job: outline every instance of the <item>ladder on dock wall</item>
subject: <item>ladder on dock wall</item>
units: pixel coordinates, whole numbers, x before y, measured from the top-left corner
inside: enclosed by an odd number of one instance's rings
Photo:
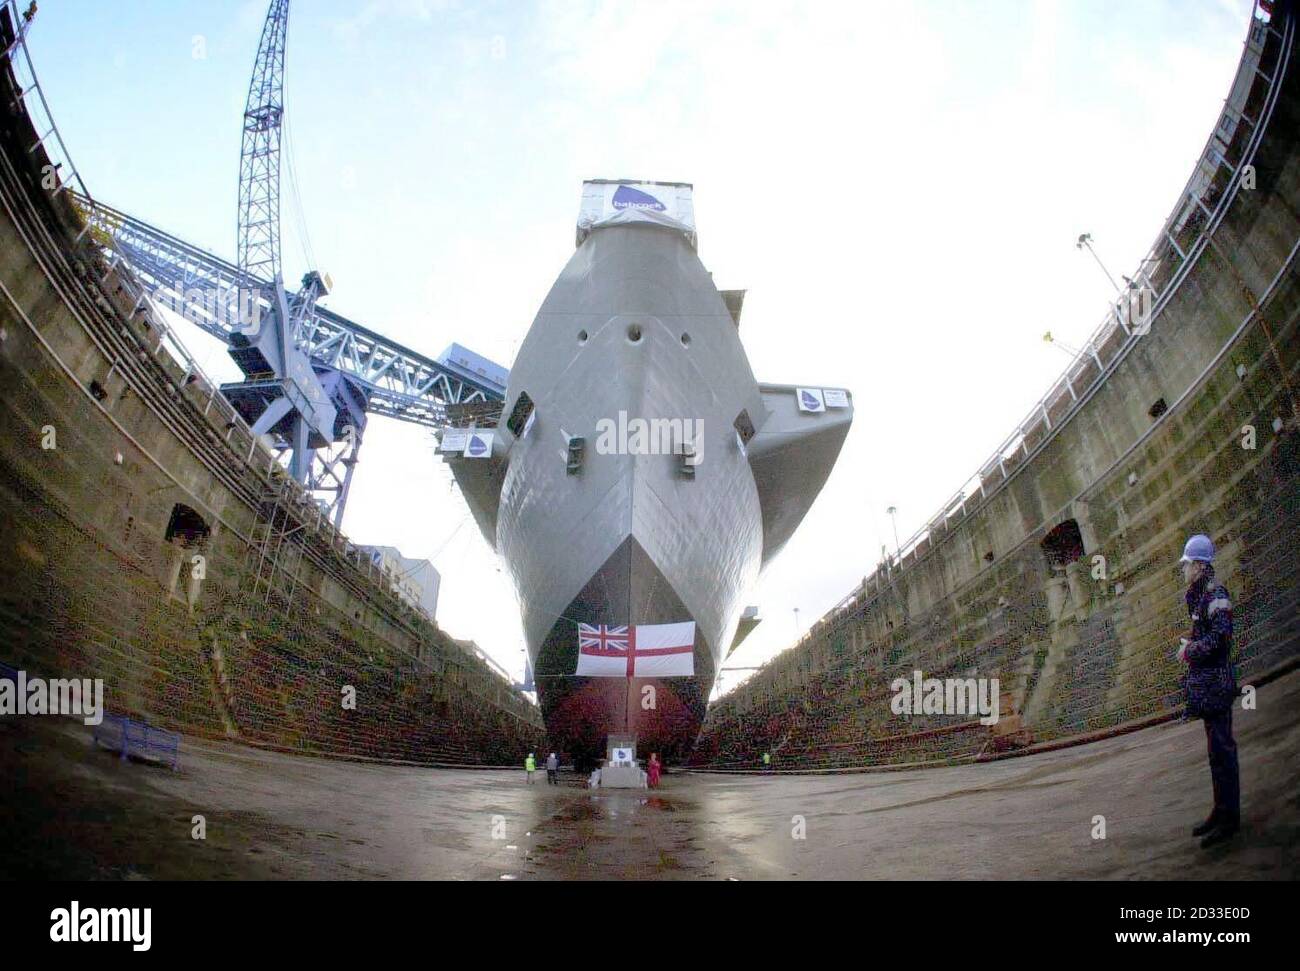
[[[284,600],[284,610],[289,610],[299,579],[299,573],[304,553],[303,541],[294,537],[305,528],[304,518],[294,514],[290,482],[286,479],[271,485],[263,486],[259,497],[258,514],[252,529],[251,540],[245,555],[244,588],[251,603],[260,598],[268,606],[277,591]]]

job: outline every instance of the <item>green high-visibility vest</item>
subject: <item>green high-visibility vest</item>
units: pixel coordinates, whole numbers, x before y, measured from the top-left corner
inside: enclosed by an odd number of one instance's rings
[[[769,765],[771,760],[770,753],[765,752],[762,757],[764,765]]]
[[[536,767],[535,758],[531,755],[526,758],[525,763],[526,770],[530,772],[535,771]]]

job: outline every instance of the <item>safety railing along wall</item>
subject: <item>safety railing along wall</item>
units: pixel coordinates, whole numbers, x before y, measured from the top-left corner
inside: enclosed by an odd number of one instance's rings
[[[1044,449],[1072,416],[1084,405],[1150,329],[1206,245],[1239,189],[1241,167],[1253,156],[1275,102],[1294,33],[1294,22],[1288,19],[1281,34],[1271,26],[1271,3],[1256,0],[1245,52],[1227,102],[1176,205],[1135,273],[1134,285],[1118,299],[1059,378],[973,476],[890,556],[802,636],[796,646],[817,635],[817,629],[879,594],[951,535],[955,526],[993,499],[1028,461]],[[1257,76],[1264,80],[1263,110],[1253,119],[1243,109],[1256,85],[1241,82]],[[1270,31],[1281,42],[1273,75],[1261,70],[1260,58]],[[1228,159],[1231,142],[1243,122],[1251,134],[1234,162]],[[1093,374],[1087,385],[1080,385],[1081,376]],[[1149,286],[1150,302],[1140,292]],[[1134,307],[1143,309],[1135,319]]]
[[[147,286],[138,277],[110,234],[96,234],[93,243],[107,253],[100,284],[115,276],[135,315],[146,314],[153,339],[145,343],[146,352],[155,359],[166,356],[182,373],[178,386],[188,388],[196,384],[207,393],[201,412],[217,428],[234,455],[261,478],[267,494],[300,510],[306,530],[341,557],[341,561],[371,588],[382,592],[392,603],[404,603],[395,584],[373,562],[368,554],[334,526],[324,508],[296,481],[284,474],[277,458],[219,391],[219,384],[207,375],[173,328],[168,325]],[[65,204],[79,216],[80,228],[73,241],[80,245],[93,230],[93,220],[80,218],[85,206],[99,206],[73,162],[41,87],[27,38],[35,20],[36,4],[12,0],[0,0],[0,65],[6,65],[10,90],[4,93],[16,111],[21,104],[37,136],[26,149],[28,156],[41,152],[47,162],[42,168],[42,182],[53,205]]]
[[[755,752],[777,746],[794,731],[786,756],[802,768],[859,768],[883,757],[892,762],[932,758],[938,737],[896,733],[880,688],[868,697],[858,675],[866,664],[878,679],[908,674],[912,666],[957,674],[977,659],[982,671],[1022,685],[1015,705],[1022,705],[1039,675],[1042,653],[1055,653],[1057,669],[1046,685],[1039,736],[1052,744],[1169,716],[1178,706],[1176,679],[1166,641],[1182,624],[1173,578],[1151,571],[1150,559],[1167,560],[1169,510],[1159,507],[1159,489],[1128,509],[1123,497],[1134,484],[1121,467],[1138,461],[1160,486],[1196,495],[1196,481],[1179,478],[1190,464],[1231,484],[1233,509],[1216,513],[1234,540],[1247,525],[1256,535],[1242,552],[1253,559],[1235,602],[1249,622],[1241,659],[1243,677],[1273,677],[1294,661],[1295,630],[1274,618],[1296,576],[1270,524],[1293,522],[1296,508],[1287,439],[1279,433],[1277,454],[1243,468],[1216,437],[1215,452],[1189,456],[1186,443],[1245,414],[1295,413],[1286,378],[1295,371],[1295,357],[1284,345],[1295,338],[1293,269],[1297,246],[1277,249],[1278,269],[1259,294],[1246,293],[1243,317],[1168,412],[1112,457],[1077,498],[1096,516],[1118,516],[1143,539],[1128,555],[1137,571],[1117,613],[1086,611],[1064,645],[1038,618],[1025,616],[1002,634],[984,627],[1005,611],[1041,607],[1017,572],[1037,569],[1034,543],[1047,523],[1023,530],[987,569],[957,580],[945,573],[943,604],[930,602],[913,580],[921,562],[950,555],[944,544],[1040,453],[1114,372],[1177,293],[1239,195],[1242,167],[1255,159],[1281,93],[1295,37],[1290,15],[1273,24],[1262,4],[1257,6],[1243,59],[1220,120],[1139,275],[1155,287],[1150,315],[1133,328],[1121,312],[1110,315],[1064,375],[973,480],[901,548],[902,556],[878,569],[799,640],[714,704],[693,763],[718,768],[754,769]],[[982,743],[976,734],[944,736],[945,759],[972,757]],[[1279,139],[1290,137],[1296,114],[1288,109]],[[1240,219],[1252,226],[1256,217],[1248,205]],[[1223,293],[1236,292],[1230,267]],[[1105,641],[1105,651],[1092,650],[1097,637]],[[922,592],[920,607],[905,595]],[[1190,292],[1205,293],[1204,279]],[[1221,244],[1210,251],[1223,260]]]

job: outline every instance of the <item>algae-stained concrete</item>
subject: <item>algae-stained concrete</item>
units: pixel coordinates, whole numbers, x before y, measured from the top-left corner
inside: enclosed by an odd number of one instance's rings
[[[996,677],[1035,740],[1062,739],[1173,710],[1181,700],[1174,649],[1187,624],[1177,560],[1188,536],[1207,532],[1219,547],[1215,569],[1232,594],[1238,666],[1253,677],[1300,655],[1300,564],[1295,537],[1300,534],[1300,279],[1300,68],[1292,39],[1296,5],[1279,3],[1271,27],[1255,21],[1218,133],[1229,145],[1210,151],[1262,176],[1248,187],[1216,162],[1200,165],[1152,249],[1152,285],[1159,296],[1147,327],[1130,330],[1113,319],[1045,403],[1019,427],[1020,444],[985,464],[957,501],[931,518],[925,535],[895,563],[883,564],[793,647],[710,707],[693,763],[753,767],[762,751],[773,750],[788,764],[825,768],[972,754],[986,742],[976,735],[935,737],[919,730],[945,727],[942,719],[899,722],[890,709],[890,683],[917,670],[939,677]],[[1254,127],[1237,124],[1233,100],[1258,112]]]
[[[181,772],[121,761],[89,744],[89,731],[75,722],[35,717],[0,720],[0,779],[13,797],[0,802],[0,830],[13,836],[0,861],[0,877],[143,878],[369,878],[513,880],[588,879],[750,880],[759,879],[1294,879],[1300,872],[1300,809],[1294,753],[1300,749],[1300,672],[1260,688],[1257,710],[1235,713],[1242,768],[1244,827],[1231,845],[1202,852],[1188,831],[1209,809],[1210,787],[1201,724],[1176,722],[1086,746],[992,763],[939,769],[824,776],[671,774],[657,791],[590,791],[567,772],[562,786],[526,785],[523,770],[443,770],[311,759],[186,739]],[[206,817],[206,840],[192,839],[195,814]],[[1105,816],[1105,839],[1095,839],[1097,816]]]
[[[512,764],[521,749],[540,747],[544,734],[539,711],[504,679],[400,599],[391,585],[305,497],[289,489],[271,455],[236,417],[218,391],[167,347],[164,321],[140,296],[139,284],[88,235],[66,191],[51,194],[43,181],[51,167],[22,99],[0,99],[0,540],[0,661],[34,675],[103,679],[109,710],[176,730],[291,749],[434,762]],[[340,703],[346,687],[358,690],[359,704],[351,710]],[[0,54],[0,76],[10,67]]]

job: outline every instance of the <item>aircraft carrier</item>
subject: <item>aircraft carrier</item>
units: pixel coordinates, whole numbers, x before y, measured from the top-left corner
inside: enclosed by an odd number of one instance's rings
[[[1296,763],[1300,644],[1300,94],[1294,2],[1257,3],[1223,110],[1133,279],[1154,301],[1136,320],[1116,304],[1057,381],[955,493],[793,646],[703,713],[719,667],[746,628],[746,592],[804,517],[835,463],[854,410],[846,388],[759,384],[741,347],[742,293],[716,289],[698,256],[689,185],[593,180],[582,191],[577,243],[494,400],[453,395],[455,369],[494,382],[481,360],[429,360],[294,294],[303,354],[363,385],[372,413],[444,428],[440,445],[477,521],[516,581],[540,709],[473,649],[443,632],[337,524],[227,393],[198,366],[157,304],[149,269],[223,270],[213,259],[124,218],[87,220],[88,194],[53,122],[25,41],[36,5],[0,0],[0,542],[0,681],[102,679],[105,729],[71,718],[0,716],[0,830],[11,834],[0,876],[142,878],[827,878],[1290,878],[1297,872]],[[1239,676],[1244,825],[1236,847],[1207,856],[1185,834],[1210,794],[1200,727],[1176,724],[1182,709],[1174,647],[1187,624],[1176,557],[1190,532],[1211,534],[1233,603]],[[528,751],[591,758],[609,735],[635,735],[638,750],[692,763],[656,793],[589,792],[580,784],[527,786],[519,769]],[[891,681],[919,670],[937,677],[1000,678],[1003,721],[891,711]],[[690,628],[689,655],[641,678],[635,631]],[[129,757],[128,725],[173,748],[175,774]],[[618,641],[633,670],[585,675],[590,641]],[[1117,821],[1106,840],[1084,836],[1094,812]],[[791,818],[811,810],[807,840],[792,839]],[[775,778],[715,777],[757,770],[771,753]],[[105,226],[144,242],[132,251],[103,235]],[[196,809],[213,823],[206,841],[192,835]]]
[[[852,400],[846,389],[758,383],[738,335],[743,292],[719,292],[697,254],[691,185],[603,180],[584,183],[576,249],[547,295],[511,370],[503,412],[509,418],[488,434],[456,435],[445,454],[484,535],[506,563],[519,597],[527,646],[550,741],[581,761],[597,756],[614,733],[635,736],[638,754],[681,758],[698,734],[717,669],[735,642],[747,593],[802,520],[832,469],[852,419]],[[579,627],[627,629],[694,622],[693,662],[682,676],[641,678],[635,657],[606,677],[579,676]],[[634,653],[624,640],[615,650]]]

